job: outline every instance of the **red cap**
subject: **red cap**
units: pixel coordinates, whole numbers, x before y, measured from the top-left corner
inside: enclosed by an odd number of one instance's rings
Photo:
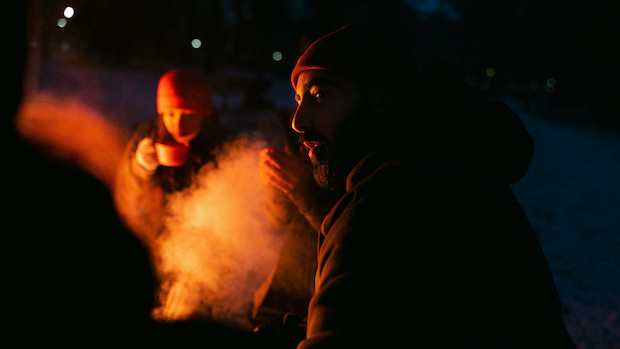
[[[204,114],[209,115],[213,113],[213,108],[210,91],[206,80],[197,72],[190,69],[180,68],[168,72],[161,77],[158,84],[157,93],[157,113],[162,114],[166,109],[177,108],[192,110],[199,114]]]
[[[291,82],[295,89],[300,73],[307,70],[318,70],[331,71],[351,78],[378,83],[399,84],[410,84],[407,78],[416,78],[418,73],[415,57],[406,44],[395,34],[382,29],[369,26],[348,25],[319,39],[309,46],[299,59],[291,75]]]

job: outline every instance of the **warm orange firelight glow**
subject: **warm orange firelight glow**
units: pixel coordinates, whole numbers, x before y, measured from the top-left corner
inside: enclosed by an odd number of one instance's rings
[[[266,146],[265,142],[244,140],[229,144],[218,156],[218,167],[208,163],[200,171],[191,188],[169,195],[164,205],[165,231],[152,242],[147,243],[150,250],[154,269],[160,282],[158,293],[159,305],[151,312],[154,318],[161,321],[181,321],[190,318],[205,318],[247,330],[253,329],[248,320],[254,294],[276,264],[283,240],[283,232],[270,224],[265,211],[266,189],[260,178],[258,169],[259,151]],[[56,158],[76,165],[96,177],[114,192],[116,172],[128,140],[126,133],[95,110],[78,101],[40,95],[29,99],[22,107],[16,119],[17,132],[25,139]],[[137,228],[134,232],[140,238]]]
[[[18,133],[28,141],[36,145],[43,151],[60,160],[73,163],[92,175],[112,189],[117,165],[122,154],[127,140],[126,134],[116,125],[96,110],[77,100],[63,99],[49,95],[40,94],[29,97],[22,105],[15,121]]]
[[[217,169],[209,165],[203,166],[194,184],[186,190],[172,194],[167,204],[166,232],[157,238],[155,260],[161,283],[159,298],[161,305],[153,311],[153,316],[160,321],[176,321],[190,318],[209,318],[245,329],[252,329],[247,320],[254,294],[275,265],[283,240],[283,233],[270,224],[265,211],[266,189],[261,180],[258,172],[259,150],[266,145],[262,142],[240,141],[226,147],[218,159]]]

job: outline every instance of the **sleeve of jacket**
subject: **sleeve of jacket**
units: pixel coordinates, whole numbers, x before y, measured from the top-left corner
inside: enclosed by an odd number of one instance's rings
[[[319,188],[314,182],[313,185],[298,189],[289,194],[289,198],[295,205],[299,211],[316,231],[319,232],[323,220],[339,197],[339,193],[334,192],[330,190]]]
[[[163,225],[164,193],[152,178],[142,172],[135,160],[135,153],[138,142],[148,135],[142,126],[134,135],[127,145],[117,170],[114,192],[115,204],[119,215],[124,222],[146,246],[152,246]]]
[[[320,247],[315,295],[312,299],[309,307],[307,337],[298,348],[345,348],[362,347],[366,348],[393,347],[391,343],[402,343],[404,331],[399,321],[393,317],[395,309],[403,309],[397,302],[407,298],[403,293],[409,293],[411,280],[402,277],[402,270],[407,264],[403,261],[404,254],[399,251],[405,247],[410,235],[401,234],[402,221],[410,216],[399,203],[410,198],[405,190],[395,191],[391,185],[376,185],[349,192],[336,204],[323,223],[323,227],[326,231]],[[395,177],[390,176],[385,182],[396,183]],[[397,196],[390,201],[385,200],[393,195]],[[384,337],[385,332],[392,335],[388,338]],[[407,175],[396,170],[399,176]]]

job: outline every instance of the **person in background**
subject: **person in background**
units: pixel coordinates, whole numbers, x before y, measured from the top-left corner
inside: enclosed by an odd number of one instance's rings
[[[221,147],[233,140],[234,133],[220,125],[212,103],[209,87],[205,79],[196,71],[185,68],[179,68],[167,72],[160,78],[157,89],[157,111],[159,116],[140,125],[128,143],[118,166],[114,194],[117,211],[125,223],[147,248],[159,285],[159,301],[167,306],[159,310],[158,317],[165,319],[179,317],[178,308],[168,306],[177,303],[190,296],[183,288],[173,288],[177,275],[168,274],[161,266],[162,260],[161,242],[168,232],[166,222],[169,215],[168,199],[171,195],[190,187],[198,173],[217,168],[217,153]],[[172,150],[181,152],[179,157],[173,152],[167,154],[157,151],[164,144]]]
[[[212,103],[208,82],[197,72],[183,67],[168,72],[160,78],[157,89],[157,111],[159,116],[140,125],[127,145],[124,155],[118,168],[115,192],[116,205],[120,215],[146,246],[153,250],[156,238],[163,232],[166,212],[166,199],[169,194],[189,187],[198,170],[204,166],[216,166],[216,150],[234,137],[234,133],[220,125]],[[162,166],[156,152],[155,143],[189,146],[189,154],[185,163],[179,166]]]
[[[368,348],[425,347],[453,348],[464,347],[575,348],[561,319],[561,305],[547,261],[527,218],[509,186],[527,173],[533,150],[532,139],[517,115],[503,104],[488,102],[456,79],[440,64],[422,73],[418,71],[413,54],[395,35],[376,28],[347,26],[316,41],[301,56],[290,76],[298,105],[291,127],[298,133],[312,163],[314,178],[322,187],[345,192],[324,219],[320,228],[315,292],[308,308],[307,337],[299,344],[298,349],[359,347]]]

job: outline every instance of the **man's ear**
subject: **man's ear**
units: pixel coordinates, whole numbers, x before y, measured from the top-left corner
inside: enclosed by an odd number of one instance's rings
[[[376,114],[381,114],[394,102],[395,98],[395,92],[393,89],[384,87],[385,86],[380,86],[372,89],[371,94],[371,98],[373,110]]]

